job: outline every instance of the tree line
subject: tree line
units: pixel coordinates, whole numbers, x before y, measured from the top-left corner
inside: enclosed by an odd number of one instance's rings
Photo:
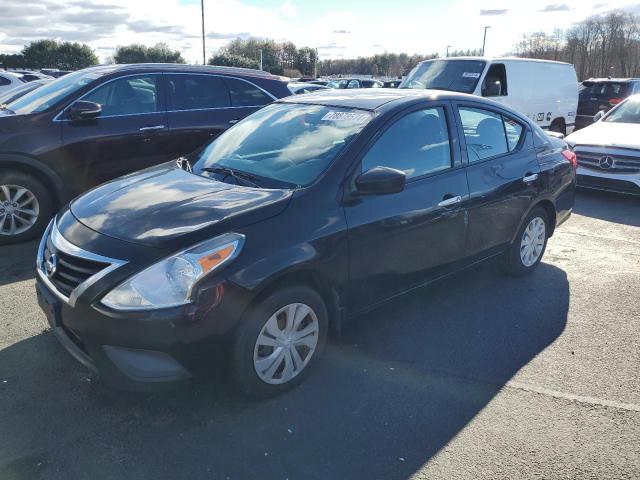
[[[415,65],[421,61],[429,59],[437,58],[438,54],[420,55],[409,55],[405,53],[386,53],[374,55],[369,57],[359,57],[355,59],[331,59],[321,60],[318,64],[318,75],[356,74],[391,77],[395,77],[406,75]]]
[[[634,14],[620,10],[615,10],[602,15],[593,16],[577,23],[565,32],[557,30],[551,33],[539,32],[527,35],[516,45],[514,54],[523,57],[563,61],[574,64],[578,78],[581,80],[592,77],[640,77],[640,18]]]

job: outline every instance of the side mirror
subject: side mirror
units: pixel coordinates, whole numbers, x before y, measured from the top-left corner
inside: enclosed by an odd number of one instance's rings
[[[606,113],[602,110],[600,110],[594,115],[593,120],[594,123],[600,121],[598,120],[602,119],[605,114]]]
[[[71,105],[67,111],[67,115],[69,119],[74,121],[83,120],[95,119],[102,113],[102,109],[101,105],[93,102],[79,100],[75,102]]]
[[[364,172],[357,177],[355,181],[356,188],[358,193],[364,195],[381,195],[401,192],[404,188],[406,183],[406,174],[402,171],[391,168],[378,166],[370,169]]]
[[[500,96],[502,90],[500,80],[495,80],[497,81],[492,81],[488,82],[483,90],[482,95],[486,97]]]

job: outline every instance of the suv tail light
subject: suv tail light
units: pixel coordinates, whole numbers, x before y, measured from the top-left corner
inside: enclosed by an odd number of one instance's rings
[[[623,101],[623,99],[621,98],[612,98],[608,100],[608,103],[612,106],[616,105]]]
[[[562,151],[562,153],[563,157],[570,162],[574,169],[577,168],[577,158],[576,154],[572,151],[568,149],[566,149]]]

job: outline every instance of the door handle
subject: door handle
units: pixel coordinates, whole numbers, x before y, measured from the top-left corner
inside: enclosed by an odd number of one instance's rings
[[[239,122],[241,120],[239,119],[235,119],[231,120],[227,123],[231,124],[235,124]]]
[[[538,179],[538,174],[536,173],[528,175],[527,175],[523,178],[523,182],[527,183],[532,182]]]
[[[155,125],[157,126],[152,126],[142,127],[138,130],[142,132],[149,131],[161,130],[165,128],[165,126],[163,125]]]
[[[459,203],[462,201],[462,197],[458,195],[459,196],[455,196],[444,199],[440,202],[438,204],[439,207],[446,207],[454,205]]]

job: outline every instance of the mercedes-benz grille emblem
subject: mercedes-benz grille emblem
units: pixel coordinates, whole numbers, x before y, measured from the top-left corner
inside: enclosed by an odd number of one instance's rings
[[[613,167],[614,163],[614,158],[610,156],[603,156],[599,161],[599,165],[601,169],[609,169]]]
[[[45,260],[44,265],[46,273],[49,278],[53,277],[56,272],[57,268],[57,259],[58,261],[56,254],[52,254],[47,258]]]

